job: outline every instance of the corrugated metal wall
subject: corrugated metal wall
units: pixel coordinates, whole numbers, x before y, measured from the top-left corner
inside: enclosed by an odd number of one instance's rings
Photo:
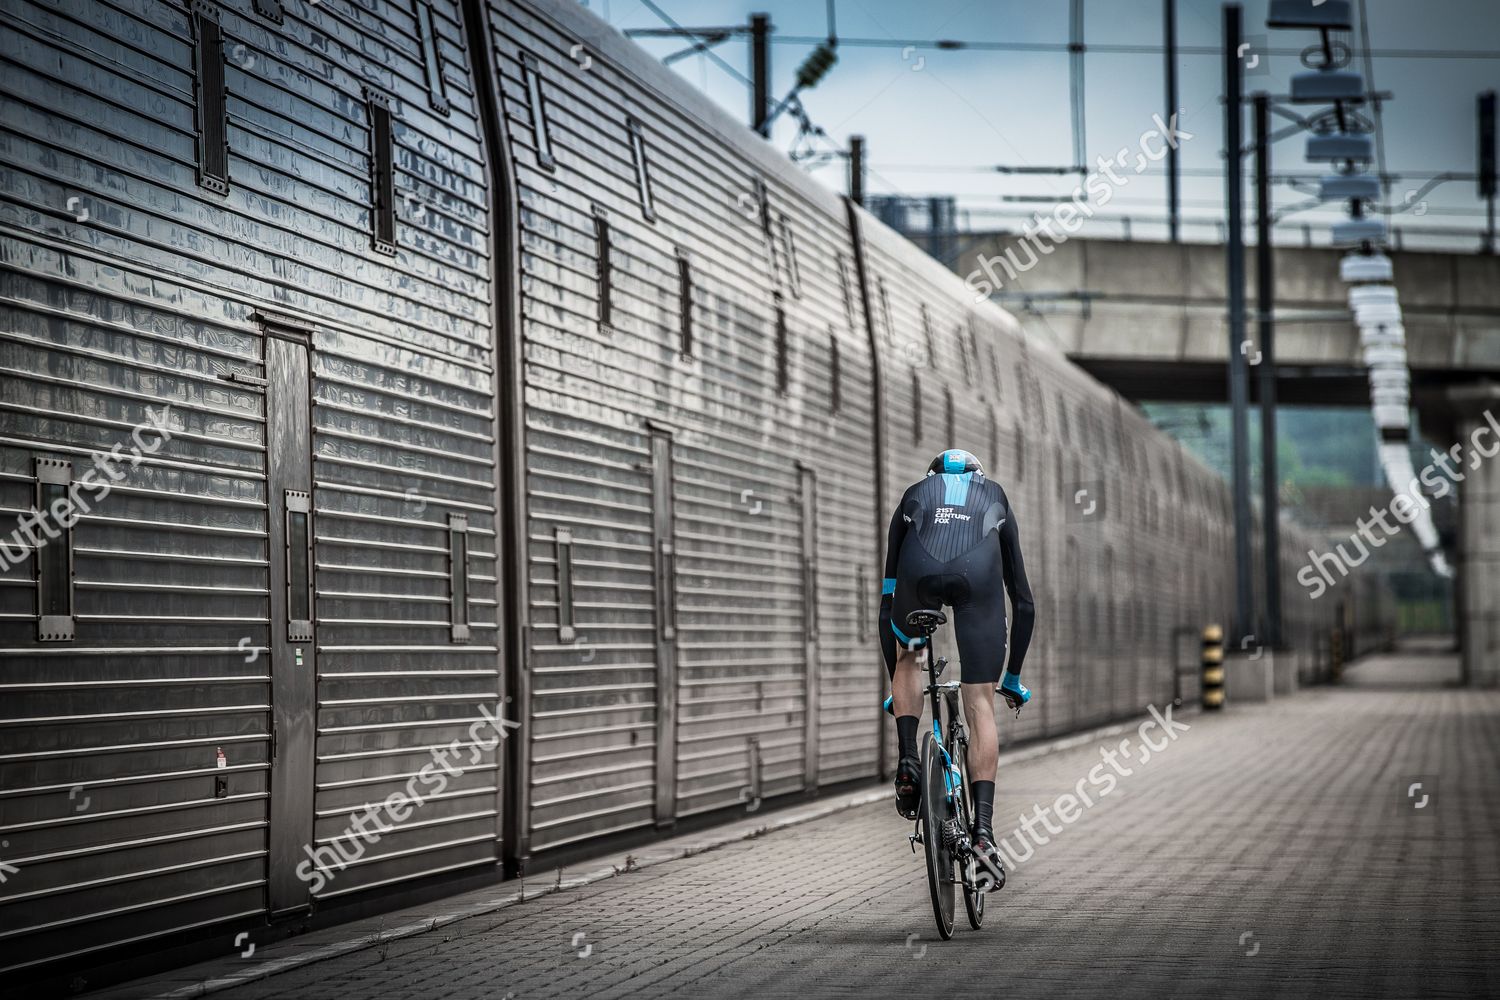
[[[0,968],[227,921],[263,922],[268,903],[307,904],[308,889],[273,842],[271,723],[278,698],[296,698],[300,732],[278,731],[278,769],[307,795],[285,800],[289,844],[327,843],[346,829],[352,815],[401,788],[422,763],[498,705],[488,179],[455,4],[295,5],[278,25],[246,3],[186,10],[153,1],[49,5],[6,0],[4,124],[0,200],[4,324],[0,328],[0,492],[6,536],[32,502],[35,457],[71,459],[74,480],[154,408],[170,407],[170,441],[125,474],[74,529],[76,638],[62,643],[37,641],[29,563],[8,569],[3,585],[2,857],[18,869],[0,896]],[[325,886],[324,897],[423,873],[496,863],[497,753],[485,750],[437,795]],[[283,553],[278,460],[311,469],[316,639],[287,646],[277,606]],[[393,253],[379,251],[369,89],[390,96]],[[451,641],[450,514],[467,518],[469,637]],[[214,71],[223,71],[228,161],[214,160]],[[266,366],[268,330],[293,339],[291,376]],[[268,463],[268,409],[295,445]],[[429,49],[443,78],[428,76]]]
[[[638,86],[642,55],[604,35],[580,13],[493,7],[491,24],[520,192],[531,620],[530,849],[537,850],[866,774],[876,752],[879,676],[858,640],[875,572],[870,543],[874,513],[868,478],[846,456],[871,454],[871,367],[848,271],[849,244],[835,199],[800,181],[770,154],[749,158],[678,93],[669,98]]]
[[[876,773],[885,682],[873,640],[884,517],[937,450],[958,444],[982,456],[1015,502],[1040,615],[1027,679],[1044,697],[1003,739],[1062,732],[1170,698],[1169,631],[1222,616],[1228,593],[1217,575],[1180,568],[1228,563],[1225,489],[1138,415],[990,306],[974,307],[954,276],[863,214],[855,238],[843,203],[574,3],[468,4],[486,23],[466,26],[456,0],[241,0],[227,5],[1,0],[6,87],[0,102],[0,539],[163,406],[165,428],[74,527],[70,549],[46,548],[40,587],[23,552],[0,573],[0,860],[16,870],[0,887],[0,972],[129,943],[148,951],[172,933],[263,925],[268,915],[541,853]],[[491,51],[500,121],[482,122],[470,37]],[[497,525],[498,461],[520,472],[516,533]],[[494,719],[521,723],[516,783],[507,783]],[[1090,522],[1068,492],[1097,483],[1108,514]],[[519,347],[518,371],[496,371],[495,327]],[[514,243],[517,274],[498,274],[493,247]],[[496,422],[518,409],[518,454]],[[366,821],[406,793],[423,804]],[[358,825],[389,830],[355,850]],[[505,708],[511,674],[530,696]],[[524,664],[504,664],[510,641],[524,645]],[[495,190],[495,156],[514,192]],[[322,868],[296,871],[312,849]]]
[[[1025,667],[1028,685],[1047,694],[1020,721],[1000,713],[1002,743],[1065,732],[1138,712],[1146,705],[1172,699],[1176,631],[1187,628],[1194,656],[1197,630],[1213,621],[1227,626],[1231,595],[1221,572],[1231,547],[1227,486],[1139,413],[1044,344],[1028,343],[1013,322],[986,309],[969,315],[950,275],[888,230],[872,224],[865,227],[872,321],[882,351],[888,479],[882,509],[893,509],[903,491],[943,447],[963,447],[978,454],[1015,503],[1032,588],[1038,605],[1037,629]],[[1304,607],[1287,636],[1309,646],[1329,616],[1310,615]],[[1296,551],[1305,534],[1288,525],[1284,550]],[[944,629],[938,643],[952,656],[951,629]]]

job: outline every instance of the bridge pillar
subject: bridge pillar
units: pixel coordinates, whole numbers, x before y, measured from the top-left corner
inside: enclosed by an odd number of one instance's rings
[[[1500,386],[1486,382],[1449,389],[1447,395],[1454,414],[1453,427],[1455,440],[1462,444],[1462,480],[1460,484],[1456,558],[1457,575],[1455,597],[1464,680],[1471,687],[1500,688],[1500,454],[1492,458],[1481,457],[1500,447],[1500,438],[1485,415],[1486,411],[1500,423]]]

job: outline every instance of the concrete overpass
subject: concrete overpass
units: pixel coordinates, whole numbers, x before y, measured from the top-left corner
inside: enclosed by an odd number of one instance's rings
[[[1227,303],[1225,251],[1220,245],[1074,239],[1051,247],[1051,253],[1039,254],[1017,234],[978,239],[960,254],[955,269],[977,287],[996,286],[991,297],[1014,313],[1030,331],[1055,339],[1078,364],[1135,401],[1226,401]],[[1400,250],[1391,252],[1404,321],[1414,404],[1423,436],[1443,447],[1470,440],[1488,410],[1500,418],[1500,257]],[[1369,406],[1368,380],[1338,265],[1344,250],[1277,246],[1275,254],[1277,397],[1282,404]],[[1482,686],[1500,686],[1500,460],[1467,471],[1459,489],[1460,513],[1453,560],[1458,570],[1458,621],[1467,680]],[[1254,308],[1255,267],[1252,253],[1247,263],[1249,358],[1258,357]]]
[[[1225,399],[1226,310],[1225,255],[1222,246],[1077,239],[1059,245],[1024,272],[1015,266],[1033,258],[1014,234],[979,241],[959,256],[958,274],[985,273],[981,264],[987,257],[1002,283],[994,297],[1029,327],[1054,336],[1074,360],[1132,399],[1203,401]],[[1392,256],[1405,322],[1414,395],[1487,376],[1500,378],[1500,257],[1393,250]],[[1325,248],[1278,247],[1275,254],[1276,334],[1279,398],[1285,403],[1368,405],[1368,384],[1338,265],[1344,251]],[[1252,253],[1246,270],[1252,310],[1255,271]],[[1250,358],[1256,349],[1253,313],[1248,328]]]

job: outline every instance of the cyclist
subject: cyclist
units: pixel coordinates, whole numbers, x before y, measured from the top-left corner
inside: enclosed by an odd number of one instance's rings
[[[997,690],[1017,712],[1032,696],[1018,678],[1032,634],[1035,610],[1023,563],[1014,511],[1001,485],[985,477],[979,460],[966,450],[950,449],[934,458],[924,479],[907,488],[890,524],[880,611],[880,644],[892,682],[892,704],[900,743],[895,785],[898,812],[910,820],[917,816],[921,779],[917,739],[923,684],[917,656],[926,639],[910,639],[903,631],[910,611],[952,605],[955,636],[962,666],[962,699],[971,737],[967,761],[974,812],[973,846],[978,853],[1003,873],[991,824],[999,746],[994,719],[994,695]],[[1009,661],[1006,665],[1006,617],[1002,590],[1009,595],[1013,611]]]

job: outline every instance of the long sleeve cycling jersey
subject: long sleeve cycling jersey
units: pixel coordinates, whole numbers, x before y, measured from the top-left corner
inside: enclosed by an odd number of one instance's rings
[[[1035,607],[1024,564],[1015,513],[1002,487],[977,472],[932,474],[908,488],[892,517],[889,530],[882,598],[881,641],[889,669],[893,670],[897,643],[912,643],[903,630],[907,614],[916,609],[951,605],[954,611],[954,627],[966,683],[998,679],[1002,668],[1019,675],[1034,629]],[[1005,607],[1002,592],[1009,596],[1013,619],[1007,644]]]

